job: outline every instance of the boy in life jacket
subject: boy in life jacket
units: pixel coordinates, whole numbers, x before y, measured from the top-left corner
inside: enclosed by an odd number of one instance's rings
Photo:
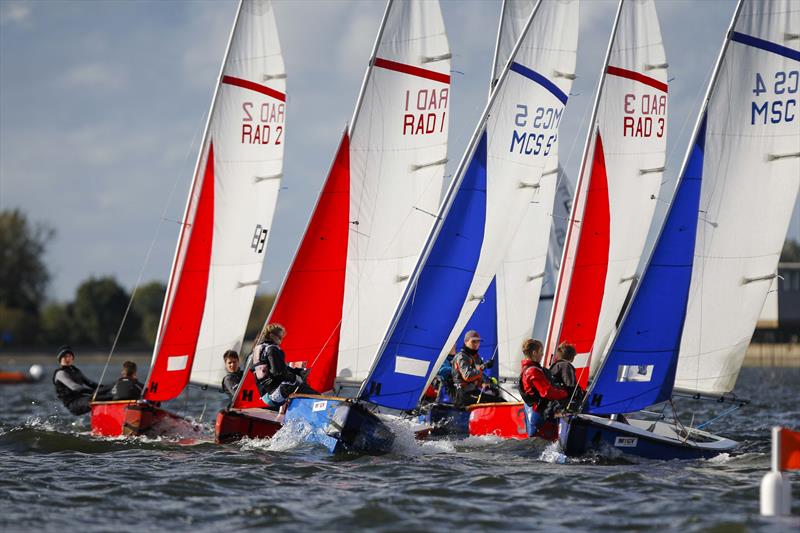
[[[137,378],[137,366],[135,362],[131,361],[125,361],[122,365],[121,377],[115,382],[111,389],[111,399],[116,401],[119,400],[132,400],[139,399],[142,394],[144,386]]]
[[[584,391],[578,384],[576,376],[576,371],[572,363],[576,355],[576,350],[574,346],[566,342],[562,342],[556,349],[556,360],[551,366],[549,370],[555,385],[566,388],[569,392],[569,399],[561,402],[562,408],[566,408],[569,403],[576,405],[580,404],[584,395]]]
[[[556,429],[552,419],[548,420],[545,414],[551,401],[567,399],[569,394],[566,389],[553,385],[549,372],[540,365],[543,355],[543,345],[539,340],[529,339],[522,343],[523,360],[521,364],[522,368],[519,383],[520,392],[524,403],[526,426],[529,438],[536,436],[550,440],[556,436]]]
[[[71,346],[61,346],[57,352],[57,356],[60,366],[54,373],[52,379],[57,396],[68,410],[74,415],[79,416],[91,412],[90,403],[95,390],[98,389],[97,400],[103,400],[108,399],[108,388],[99,386],[96,382],[89,379],[73,364],[75,356]]]
[[[289,367],[285,360],[285,354],[279,346],[286,334],[285,328],[279,324],[266,324],[260,338],[264,340],[254,348],[253,354],[254,366],[252,370],[255,374],[256,384],[262,400],[269,409],[276,410],[280,409],[292,393],[315,394],[320,394],[305,383],[308,370]]]
[[[222,391],[227,394],[232,399],[243,376],[243,370],[240,369],[240,361],[238,352],[234,350],[227,350],[223,355],[223,359],[227,372],[226,376],[223,379],[221,385]]]

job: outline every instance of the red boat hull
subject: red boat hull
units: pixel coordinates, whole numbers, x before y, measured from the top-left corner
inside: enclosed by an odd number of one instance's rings
[[[504,438],[523,439],[528,438],[525,422],[525,417],[523,403],[519,402],[511,403],[498,403],[476,404],[468,407],[469,413],[469,431],[471,436],[479,436],[492,435]]]
[[[127,436],[138,436],[142,435],[152,437],[166,435],[184,435],[188,432],[196,433],[197,429],[192,423],[180,416],[150,404],[136,400],[93,402],[91,406],[91,416],[92,434],[108,437]]]
[[[273,411],[257,408],[249,409],[226,409],[219,412],[216,419],[215,428],[215,442],[219,444],[234,442],[246,437],[253,439],[270,438],[283,426],[283,415]]]

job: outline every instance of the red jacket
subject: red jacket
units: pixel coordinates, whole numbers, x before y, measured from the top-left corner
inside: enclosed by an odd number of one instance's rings
[[[528,359],[523,359],[522,364],[521,382],[520,385],[522,389],[526,394],[533,395],[535,390],[542,398],[552,400],[559,400],[567,398],[569,394],[567,390],[560,387],[554,386],[545,374],[541,366]]]

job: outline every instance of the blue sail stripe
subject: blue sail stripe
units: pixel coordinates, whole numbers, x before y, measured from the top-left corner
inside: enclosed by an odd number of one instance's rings
[[[734,41],[749,46],[761,49],[765,51],[771,52],[796,61],[800,61],[800,50],[796,50],[776,43],[738,32],[733,32],[731,38]]]
[[[515,62],[512,62],[510,66],[510,70],[531,80],[545,88],[555,96],[565,105],[567,104],[568,96],[556,85],[547,78],[539,73],[525,66]]]
[[[487,138],[484,130],[436,240],[426,261],[421,267],[414,292],[400,311],[395,327],[364,386],[360,398],[386,407],[404,410],[415,408],[430,375],[438,370],[434,366],[457,320],[473,279],[483,243],[486,212],[486,176]],[[397,356],[429,363],[424,376],[395,372]]]
[[[643,273],[641,282],[617,335],[588,395],[585,411],[594,414],[612,414],[636,411],[670,398],[674,383],[691,281],[703,169],[706,122],[705,117],[699,129],[691,154],[650,260]],[[637,367],[643,371],[638,381],[620,380],[621,371],[627,367]]]

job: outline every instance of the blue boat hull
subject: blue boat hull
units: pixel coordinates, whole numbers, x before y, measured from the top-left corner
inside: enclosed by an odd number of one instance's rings
[[[622,453],[650,459],[668,460],[675,459],[693,459],[710,458],[722,453],[731,451],[739,445],[734,441],[697,430],[689,430],[688,434],[680,435],[671,425],[664,422],[654,422],[635,420],[619,421],[588,415],[578,415],[562,418],[559,425],[559,439],[563,453],[574,458],[591,452],[602,453],[612,449]]]
[[[466,438],[470,435],[469,430],[469,420],[470,414],[466,409],[453,407],[453,405],[434,403],[425,406],[417,420],[430,428],[427,432],[427,436],[439,437],[437,436],[447,437]]]
[[[385,423],[361,404],[349,399],[317,395],[298,395],[291,398],[285,414],[285,423],[293,422],[306,424],[311,430],[305,440],[322,444],[333,454],[345,452],[380,454],[389,452],[396,436]]]

